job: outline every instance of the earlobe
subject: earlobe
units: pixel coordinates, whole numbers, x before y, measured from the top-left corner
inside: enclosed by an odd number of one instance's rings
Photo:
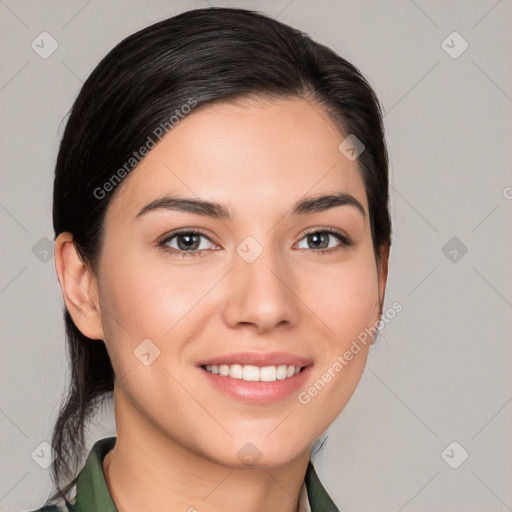
[[[54,257],[56,271],[66,307],[78,329],[86,336],[92,339],[104,339],[98,293],[97,280],[88,266],[84,263],[73,242],[73,237],[71,233],[65,232],[59,234],[55,242],[55,252]]]

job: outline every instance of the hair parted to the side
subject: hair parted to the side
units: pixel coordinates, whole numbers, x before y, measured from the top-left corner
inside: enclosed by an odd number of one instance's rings
[[[277,99],[295,97],[308,99],[328,112],[343,136],[354,134],[366,147],[357,160],[367,195],[373,245],[377,265],[382,245],[391,242],[391,225],[388,207],[388,160],[380,104],[370,85],[357,68],[328,48],[310,39],[306,34],[261,13],[237,8],[207,8],[188,11],[145,28],[123,40],[103,58],[84,83],[72,107],[62,138],[56,163],[53,202],[53,223],[56,238],[62,232],[72,232],[75,245],[85,263],[96,273],[103,240],[103,225],[106,208],[119,187],[105,187],[152,135],[192,98],[196,105],[190,115],[204,105],[254,96]],[[67,393],[61,405],[53,433],[52,444],[56,457],[50,469],[56,492],[46,501],[47,506],[67,498],[84,452],[86,427],[96,410],[113,391],[115,376],[104,342],[87,338],[76,327],[68,311],[64,309],[70,377]]]

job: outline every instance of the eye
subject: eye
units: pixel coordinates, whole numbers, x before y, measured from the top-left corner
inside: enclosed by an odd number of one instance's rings
[[[181,255],[182,256],[191,256],[204,255],[204,251],[211,248],[208,243],[203,243],[202,239],[208,241],[215,246],[208,236],[201,230],[192,230],[188,229],[173,233],[162,240],[157,245],[172,253]]]
[[[189,229],[174,232],[167,236],[158,243],[158,246],[172,253],[183,256],[198,256],[205,255],[205,251],[211,248],[208,243],[216,247],[207,234],[201,230],[197,229]],[[324,254],[336,251],[352,245],[351,240],[340,231],[333,228],[320,229],[308,232],[299,244],[305,239],[306,244],[312,244],[314,248],[306,247],[298,247],[320,254]],[[330,242],[337,239],[339,243],[334,245]],[[209,242],[203,244],[203,239]]]
[[[311,231],[298,243],[300,244],[304,239],[307,246],[309,244],[313,245],[313,250],[309,247],[298,247],[307,249],[320,254],[324,254],[339,250],[340,250],[353,244],[350,239],[340,231],[333,228],[327,228],[319,230]],[[333,239],[337,239],[339,243],[334,245],[330,243]],[[322,250],[315,250],[320,249]]]

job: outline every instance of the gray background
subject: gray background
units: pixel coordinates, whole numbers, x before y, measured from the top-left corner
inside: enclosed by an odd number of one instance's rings
[[[329,430],[327,449],[313,459],[321,480],[342,511],[512,511],[512,279],[511,262],[512,178],[511,169],[512,99],[511,38],[512,4],[511,0],[445,1],[408,0],[322,1],[293,0],[265,1],[34,1],[0,0],[0,109],[2,137],[0,207],[1,239],[0,302],[2,339],[0,417],[1,439],[0,510],[19,511],[40,506],[50,491],[49,473],[32,459],[31,454],[49,440],[67,375],[61,295],[51,254],[46,262],[45,250],[52,250],[51,200],[53,171],[63,120],[85,78],[104,55],[125,36],[156,21],[191,8],[214,6],[237,6],[261,10],[304,31],[355,63],[366,75],[382,101],[391,160],[391,206],[394,231],[385,309],[398,300],[404,308],[385,328],[379,341],[372,347],[365,372],[353,398]],[[89,443],[116,432],[111,407],[98,417],[98,424],[90,430]],[[59,43],[56,51],[44,60],[30,45],[45,30]],[[470,46],[457,59],[449,55],[462,49],[462,41],[455,36],[442,43],[455,30]],[[440,455],[455,440],[459,444],[447,456]],[[459,464],[464,450],[470,455],[456,470],[449,466]]]

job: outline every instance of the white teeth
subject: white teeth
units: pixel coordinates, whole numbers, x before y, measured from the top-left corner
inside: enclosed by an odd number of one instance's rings
[[[229,376],[233,378],[243,379],[243,369],[242,365],[236,364],[232,365],[230,365],[229,372]]]
[[[269,367],[264,367],[260,368],[260,375],[259,379],[262,381],[266,381],[270,382],[276,380],[276,367],[274,366],[267,366]]]
[[[244,366],[243,367],[243,380],[250,381],[259,381],[260,377],[260,372],[259,368],[255,366],[246,365]]]
[[[277,367],[277,375],[276,375],[278,380],[282,380],[286,378],[287,378],[287,366],[285,365],[281,365]]]
[[[247,381],[256,381],[269,382],[286,379],[298,374],[300,371],[301,367],[290,365],[284,365],[260,367],[249,365],[239,365],[241,364],[223,365],[205,365],[205,369],[209,372],[223,376],[228,376],[232,378],[241,379]]]

